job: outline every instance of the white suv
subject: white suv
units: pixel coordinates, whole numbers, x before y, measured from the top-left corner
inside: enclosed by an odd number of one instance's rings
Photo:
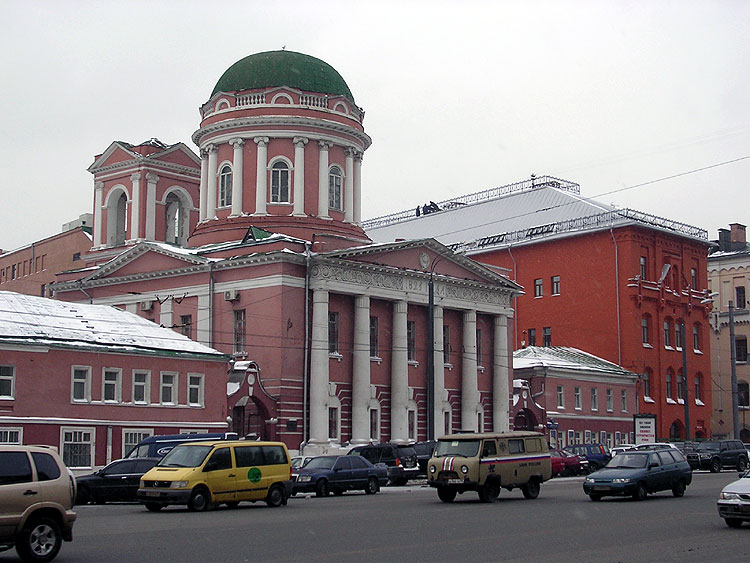
[[[55,450],[44,446],[0,445],[0,551],[14,547],[23,561],[50,562],[59,552],[62,541],[72,541],[72,530],[76,515],[72,510],[76,493],[75,479]]]

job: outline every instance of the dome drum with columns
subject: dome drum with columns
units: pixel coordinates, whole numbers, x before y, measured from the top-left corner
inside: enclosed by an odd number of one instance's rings
[[[248,56],[231,66],[219,80],[209,101],[200,109],[204,120],[192,138],[201,150],[201,191],[199,222],[190,240],[192,247],[226,240],[228,234],[240,239],[250,225],[320,243],[320,248],[334,248],[369,241],[361,227],[361,157],[372,142],[362,128],[363,111],[357,107],[343,78],[329,65],[313,57],[288,51],[275,51]]]

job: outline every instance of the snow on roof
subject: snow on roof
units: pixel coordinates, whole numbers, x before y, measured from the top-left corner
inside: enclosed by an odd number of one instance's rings
[[[513,369],[518,370],[526,368],[543,367],[579,371],[593,371],[615,375],[630,376],[637,376],[637,375],[609,361],[578,349],[570,347],[546,347],[530,346],[513,352]]]
[[[72,303],[0,290],[0,343],[41,344],[49,346],[68,347],[112,351],[136,350],[152,354],[212,356],[219,360],[226,359],[225,354],[196,342],[172,330],[161,327],[153,322],[112,306]]]

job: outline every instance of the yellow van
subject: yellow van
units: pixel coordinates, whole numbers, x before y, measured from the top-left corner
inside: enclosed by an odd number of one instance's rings
[[[464,433],[440,437],[427,466],[428,485],[437,489],[438,497],[444,502],[452,502],[458,494],[475,490],[483,502],[492,502],[498,498],[501,488],[509,490],[520,488],[525,498],[532,499],[538,497],[541,483],[551,478],[551,460],[545,436],[541,433],[522,431],[513,431],[502,433]]]
[[[142,476],[137,496],[149,511],[158,511],[165,506],[172,504],[186,505],[190,511],[203,511],[222,503],[233,508],[243,501],[265,501],[271,508],[285,505],[291,493],[291,467],[289,454],[284,442],[262,442],[238,441],[211,441],[187,443],[176,446],[153,468]]]

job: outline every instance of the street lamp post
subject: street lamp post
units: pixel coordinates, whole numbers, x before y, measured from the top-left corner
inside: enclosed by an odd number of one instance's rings
[[[737,384],[736,363],[736,350],[735,343],[734,320],[734,308],[733,301],[730,300],[728,304],[729,310],[729,325],[730,347],[731,377],[732,406],[733,436],[736,440],[740,438],[739,429],[738,386]]]
[[[428,348],[427,371],[427,436],[428,440],[435,440],[435,423],[434,419],[435,391],[434,386],[435,376],[434,353],[434,296],[433,267],[430,273],[428,285]]]

